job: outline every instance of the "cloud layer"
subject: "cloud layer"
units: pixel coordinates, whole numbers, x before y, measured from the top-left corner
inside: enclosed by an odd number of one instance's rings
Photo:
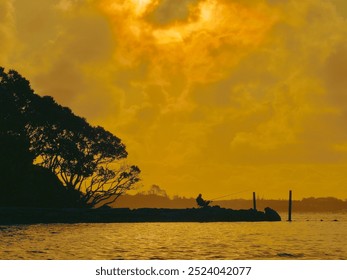
[[[299,1],[259,0],[255,1],[235,0],[189,0],[179,1],[157,0],[69,0],[54,1],[39,0],[32,3],[22,0],[0,4],[1,18],[0,45],[5,51],[0,54],[0,61],[6,68],[15,68],[29,78],[38,93],[52,95],[59,101],[93,122],[104,126],[122,138],[128,147],[131,160],[143,169],[143,181],[145,185],[158,184],[170,193],[193,196],[200,192],[212,197],[253,189],[263,197],[276,198],[285,196],[290,187],[299,196],[335,196],[347,198],[344,188],[347,182],[347,130],[345,126],[347,114],[346,80],[344,76],[347,70],[347,3],[337,0],[318,0]]]

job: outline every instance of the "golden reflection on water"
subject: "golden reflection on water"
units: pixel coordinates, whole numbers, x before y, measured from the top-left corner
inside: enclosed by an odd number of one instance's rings
[[[0,259],[189,259],[316,259],[347,259],[347,214],[332,214],[323,216],[319,214],[300,215],[299,219],[291,223],[286,222],[230,223],[145,223],[103,224],[61,224],[18,226],[0,226]],[[339,221],[333,221],[336,217]]]

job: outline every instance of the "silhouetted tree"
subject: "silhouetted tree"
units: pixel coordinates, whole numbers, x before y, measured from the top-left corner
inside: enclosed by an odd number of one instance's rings
[[[101,127],[93,127],[83,118],[76,116],[69,108],[61,106],[51,97],[47,96],[41,97],[35,94],[31,88],[29,82],[15,71],[11,70],[7,73],[0,67],[0,104],[1,108],[0,119],[0,138],[2,149],[7,150],[11,155],[6,156],[16,163],[26,158],[30,162],[49,170],[58,177],[65,187],[76,199],[76,204],[94,206],[112,197],[117,198],[126,191],[134,187],[135,183],[139,181],[140,169],[136,166],[130,166],[123,164],[119,168],[119,162],[126,158],[127,154],[125,146],[120,139]],[[6,143],[10,142],[14,139],[21,142],[19,150],[12,147],[6,147]],[[14,151],[20,154],[18,158],[13,156]],[[5,160],[0,165],[7,165]]]
[[[84,201],[93,207],[97,205],[107,205],[111,204],[121,195],[132,188],[139,180],[140,169],[136,166],[128,166],[124,165],[116,169],[111,169],[107,167],[100,166],[89,181],[87,187],[85,189],[85,194],[83,197]]]
[[[165,190],[161,188],[160,187],[160,186],[153,184],[150,189],[146,192],[143,194],[151,195],[155,195],[164,197],[168,197],[168,196]]]

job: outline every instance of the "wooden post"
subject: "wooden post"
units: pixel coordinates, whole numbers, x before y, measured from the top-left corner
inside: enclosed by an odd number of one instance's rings
[[[253,192],[253,209],[256,211],[257,210],[256,205],[256,194],[257,193]]]
[[[292,221],[292,216],[291,218],[292,214],[292,192],[290,189],[289,194],[289,201],[288,216],[288,221],[292,222],[290,221]]]

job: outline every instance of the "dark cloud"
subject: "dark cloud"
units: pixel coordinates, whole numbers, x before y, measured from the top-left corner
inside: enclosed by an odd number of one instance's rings
[[[188,19],[190,14],[190,9],[195,5],[202,0],[180,0],[176,1],[168,0],[161,0],[158,6],[155,7],[154,11],[147,15],[147,19],[154,24],[163,25],[169,24],[180,21],[184,21]]]

